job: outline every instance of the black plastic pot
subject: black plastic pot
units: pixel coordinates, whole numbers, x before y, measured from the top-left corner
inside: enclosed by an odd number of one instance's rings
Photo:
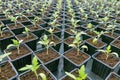
[[[15,39],[15,36],[13,32],[9,30],[5,30],[7,31],[4,31],[4,33],[10,32],[12,35],[8,37],[1,39],[0,40],[0,47],[3,52],[4,48],[5,50],[7,46],[12,43],[11,39]]]
[[[112,67],[107,64],[106,64],[100,60],[95,57],[100,53],[98,52],[96,53],[91,57],[93,58],[92,71],[93,72],[99,76],[104,79],[108,76],[110,72],[114,71],[114,70],[119,64],[119,62],[115,65]]]
[[[110,44],[114,39],[110,37],[109,37],[106,35],[101,35],[101,40],[107,44]]]
[[[89,58],[85,60],[80,64],[77,64],[75,63],[71,60],[65,56],[63,55],[65,59],[66,59],[70,62],[75,65],[76,68],[78,68],[82,65],[86,65],[87,63],[91,58],[91,56],[82,51],[79,52],[83,52],[81,53],[86,54]],[[67,54],[67,52],[71,51],[73,48],[69,50],[64,53],[65,54]]]
[[[4,62],[0,63],[0,67],[4,66],[6,64],[4,63],[9,63],[10,65],[11,67],[12,65],[12,70],[14,70],[14,71],[16,75],[15,75],[8,79],[9,80],[16,80],[16,78],[18,75],[18,74],[12,63],[9,61],[2,61]],[[8,71],[10,71],[9,69]]]
[[[59,54],[57,51],[50,47],[49,49],[50,49],[55,52],[56,52],[57,55],[58,53],[58,57],[53,59],[49,61],[44,63],[39,57],[38,58],[41,63],[45,65],[46,64],[50,63],[58,59],[60,55]],[[41,48],[43,49],[40,49],[34,52],[35,55],[38,56],[36,54],[40,54],[41,52],[45,51],[45,48]]]
[[[29,34],[31,35],[35,38],[28,41],[22,41],[29,46],[33,51],[35,51],[37,46],[38,37],[32,33]],[[18,37],[22,36],[26,37],[26,35],[24,34],[20,34],[15,37]],[[19,40],[19,39],[18,38],[18,40]]]
[[[70,47],[65,43],[59,43],[54,46],[51,47],[56,50],[58,53],[62,54],[64,54],[64,52],[68,51],[68,50],[72,48]],[[61,48],[62,51],[60,51]],[[63,47],[62,48],[62,46],[63,46]],[[61,53],[61,52],[62,52],[62,53]]]
[[[65,31],[63,36],[62,32],[55,32],[57,33],[53,33],[61,39],[64,35],[64,39],[65,39],[70,36],[72,35],[66,32]]]
[[[120,76],[114,72],[111,72],[107,77],[105,80],[110,80],[110,78],[113,74],[114,76],[114,77],[118,78],[115,80],[119,80],[120,78]]]
[[[99,49],[103,48],[107,46],[108,45],[104,43],[104,45],[103,46],[98,48],[95,46],[91,44],[86,41],[85,40],[85,44],[88,48],[88,50],[85,50],[83,51],[90,55],[94,55],[92,54],[96,53],[96,50]],[[99,41],[101,42],[100,39]],[[90,37],[89,39],[91,39]],[[103,43],[103,42],[102,41],[102,43]]]
[[[32,58],[32,51],[27,45],[23,44],[20,46],[23,46],[27,48],[30,52],[24,55],[17,58],[13,60],[8,56],[8,59],[11,61],[18,73],[20,73],[18,70],[22,67],[23,67],[27,64],[31,64],[31,62],[30,62]],[[11,51],[15,49],[14,47],[12,48],[8,49]],[[6,54],[7,49],[4,51]],[[16,50],[17,50],[17,49],[16,48]]]
[[[120,69],[119,67],[118,73],[120,76]]]
[[[7,24],[8,28],[16,35],[17,35],[23,32],[24,28],[22,24],[18,23],[19,24],[22,26],[19,28],[14,29],[10,29],[9,26],[14,25],[16,24],[14,23],[10,23],[12,24]]]
[[[22,22],[22,23],[24,26],[31,25],[33,24],[29,21],[25,21],[27,22]]]
[[[58,66],[62,65],[64,65],[60,67],[60,68],[64,67],[63,68],[61,71],[61,75],[59,76],[64,76],[65,75],[65,71],[69,72],[73,70],[74,68],[75,70],[75,65],[70,62],[66,59],[61,56],[62,57],[49,63],[45,65],[57,79],[55,80],[60,80],[58,79],[59,77],[58,78],[59,73],[58,70],[59,72],[58,67]],[[61,59],[63,59],[64,63],[62,63],[59,65],[60,58]]]
[[[13,22],[9,19],[5,19],[7,20],[2,20],[2,21],[4,25],[13,23],[15,22]]]

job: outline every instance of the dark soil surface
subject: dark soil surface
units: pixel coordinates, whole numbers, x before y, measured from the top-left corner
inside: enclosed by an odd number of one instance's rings
[[[114,67],[119,61],[114,55],[110,55],[106,61],[106,57],[105,53],[100,52],[96,57],[96,58],[100,60],[106,64],[112,67]]]
[[[17,25],[13,24],[7,26],[11,29],[14,29],[22,27],[18,22]]]
[[[34,40],[36,38],[31,34],[30,33],[28,39],[26,35],[24,36],[18,36],[16,37],[20,40],[23,40],[25,42],[30,40]]]
[[[107,35],[113,38],[117,38],[118,36],[119,35],[113,34],[112,36],[112,33],[104,33]]]
[[[93,32],[87,31],[86,33],[91,36],[93,37],[98,36]]]
[[[60,38],[59,40],[56,36],[53,35],[53,40],[51,36],[51,35],[47,37],[56,44],[60,42]]]
[[[39,30],[40,28],[40,27],[36,25],[37,26],[33,25],[29,25],[28,27],[31,31],[35,30]]]
[[[114,45],[119,48],[120,48],[120,40],[116,40],[113,42],[113,46]]]
[[[27,21],[27,18],[23,17],[22,19],[20,18],[16,19],[18,20],[16,21],[23,22]]]
[[[103,45],[104,47],[104,43],[103,43],[99,41],[98,40],[97,44],[93,43],[93,39],[89,39],[86,41],[94,46],[96,46],[98,48],[102,47]]]
[[[12,36],[13,34],[12,33],[8,31],[9,32],[3,32],[3,36],[0,36],[0,39],[6,38]]]
[[[66,42],[68,44],[72,44],[74,40],[74,38],[70,37],[68,38],[63,42]]]
[[[16,75],[15,71],[12,69],[12,67],[9,62],[6,62],[2,65],[4,66],[1,66],[0,79],[1,80],[7,80],[12,77]]]
[[[33,74],[35,73],[31,71],[27,73],[22,76],[20,76],[20,80],[38,80],[42,80],[39,76],[38,79],[37,78],[35,74]],[[50,73],[46,71],[41,67],[37,70],[38,75],[40,73],[44,73],[46,75],[47,79],[48,80],[54,80],[50,75]]]
[[[71,50],[63,55],[65,55],[65,56],[75,63],[79,65],[80,64],[84,61],[89,58],[89,56],[81,52],[80,52],[78,56],[77,54],[77,50],[73,49],[74,50]]]
[[[46,50],[39,52],[38,52],[35,54],[39,57],[37,58],[41,58],[39,59],[41,60],[45,63],[54,59],[58,57],[59,56],[58,53],[57,53],[51,49],[49,49],[48,52],[48,54],[46,54]]]
[[[12,54],[8,56],[13,60],[22,56],[26,54],[30,53],[30,51],[27,47],[23,46],[21,46],[20,49],[20,53],[18,55],[18,50],[17,49],[9,50],[5,51],[7,52],[11,52]]]

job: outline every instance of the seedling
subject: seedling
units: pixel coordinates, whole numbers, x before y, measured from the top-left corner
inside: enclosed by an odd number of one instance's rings
[[[66,75],[67,75],[73,79],[74,80],[85,80],[87,77],[87,75],[85,71],[85,66],[83,64],[79,70],[78,69],[78,74],[79,74],[77,77],[74,75],[70,73],[66,72],[65,71]]]
[[[14,17],[15,16],[9,16],[10,20],[14,22],[15,24],[16,27],[17,25],[17,20],[18,16]]]
[[[112,34],[111,35],[113,36],[115,30],[120,30],[120,28],[116,25],[110,25],[108,26],[107,26],[106,30],[111,30]]]
[[[51,27],[48,31],[51,35],[52,40],[53,40],[53,36],[54,28],[52,29]]]
[[[20,54],[20,44],[24,41],[22,40],[18,40],[20,41],[13,39],[12,40],[13,44],[9,44],[7,47],[7,49],[11,48],[12,47],[16,47],[18,51],[18,54]]]
[[[8,15],[10,15],[9,9],[7,9],[4,11],[2,12],[4,13],[6,18],[8,18]]]
[[[105,53],[106,57],[106,61],[110,55],[115,55],[118,59],[119,57],[118,53],[114,52],[112,52],[111,47],[109,44],[106,48],[106,50],[100,49],[102,50],[97,50],[97,51]]]
[[[44,45],[47,50],[46,54],[48,55],[48,50],[49,48],[52,44],[55,45],[55,43],[49,40],[47,35],[44,35],[42,40],[37,43],[39,43],[43,45]]]
[[[93,32],[94,30],[93,24],[89,23],[88,25],[87,23],[87,28],[90,29],[90,32]]]
[[[19,71],[23,71],[30,70],[34,72],[38,80],[38,77],[37,70],[40,66],[36,56],[32,59],[32,65],[26,65],[26,66],[19,69]]]
[[[96,35],[97,33],[97,37],[94,38],[92,42],[95,44],[97,44],[98,40],[100,40],[101,35],[105,34],[103,33],[109,33],[106,31],[97,32],[99,31],[93,31]]]
[[[24,35],[25,33],[28,40],[29,36],[29,29],[25,27],[25,31],[22,32]]]
[[[17,13],[14,15],[18,16],[18,19],[19,17],[22,21],[23,17],[25,17],[25,14],[24,16],[22,12],[21,13]]]
[[[86,45],[82,45],[80,48],[80,45],[82,42],[81,38],[80,38],[82,34],[87,34],[83,32],[79,32],[81,33],[77,33],[75,36],[73,43],[68,46],[70,46],[77,49],[77,55],[79,55],[80,49],[87,49],[88,51],[88,47]]]
[[[56,19],[58,18],[58,13],[60,12],[56,11],[53,15],[53,18]]]
[[[5,26],[4,29],[2,23],[0,26],[0,33],[1,37],[3,37],[3,33],[6,28]]]
[[[107,25],[107,24],[109,21],[109,17],[107,16],[98,20],[102,21],[100,22],[103,23],[106,27]]]
[[[56,27],[60,25],[57,23],[57,19],[54,19],[51,23],[50,21],[50,25],[51,25],[54,30],[55,28]]]
[[[76,29],[77,25],[77,23],[81,20],[75,20],[73,17],[71,20],[71,24],[72,24],[74,31]]]
[[[35,16],[33,20],[32,21],[33,25],[34,23],[34,27],[37,27],[37,24],[39,21],[40,20],[39,17]]]

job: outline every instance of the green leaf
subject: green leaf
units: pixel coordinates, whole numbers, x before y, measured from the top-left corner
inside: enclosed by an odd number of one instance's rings
[[[19,43],[19,41],[14,39],[12,39],[14,45],[18,45]]]
[[[81,46],[82,49],[87,49],[88,52],[88,47],[85,45]]]
[[[77,46],[75,44],[71,44],[68,46],[73,47],[75,48]]]
[[[26,65],[26,66],[19,69],[19,71],[31,70],[32,69],[32,65]]]
[[[77,79],[73,74],[66,72],[64,73],[73,79],[76,80]]]
[[[15,47],[17,46],[13,44],[9,44],[7,47],[8,50],[10,47]]]
[[[0,63],[3,59],[4,58],[11,54],[11,52],[9,53],[7,53],[0,55]]]
[[[118,59],[119,57],[118,53],[114,52],[110,53],[113,55],[115,55]]]
[[[35,67],[39,64],[38,61],[37,57],[36,56],[32,59],[32,63],[33,67]]]
[[[87,75],[85,72],[85,66],[83,64],[79,70],[78,69],[79,75],[79,77],[83,78],[81,79],[86,79]]]
[[[49,45],[55,45],[53,46],[57,45],[53,42],[50,42]]]
[[[54,30],[54,29],[51,28],[47,31],[50,32],[52,34]]]
[[[25,32],[27,32],[28,34],[29,30],[29,29],[25,27]]]
[[[6,28],[2,28],[2,32],[3,31],[7,28],[5,27]]]
[[[97,37],[96,39],[95,37],[92,42],[95,43],[98,41]]]
[[[92,27],[93,29],[93,26],[90,22],[87,26],[87,28],[91,29]]]
[[[43,73],[41,73],[39,74],[42,79],[43,80],[47,80],[47,78],[45,74]]]
[[[96,51],[106,53],[106,50],[98,50]]]

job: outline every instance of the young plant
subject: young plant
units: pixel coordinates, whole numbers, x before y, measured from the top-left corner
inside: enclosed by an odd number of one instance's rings
[[[107,26],[106,30],[111,30],[112,34],[111,35],[113,36],[115,30],[120,30],[120,28],[116,25],[110,25],[108,26]]]
[[[25,27],[25,31],[22,32],[24,35],[25,33],[28,40],[29,36],[29,29]]]
[[[79,74],[77,77],[74,75],[70,73],[66,72],[65,71],[66,75],[67,75],[73,79],[74,80],[85,80],[87,77],[87,75],[85,71],[85,66],[83,64],[79,70],[78,69],[78,74]]]
[[[37,24],[39,21],[40,20],[39,17],[35,16],[33,20],[32,21],[33,25],[34,23],[34,27],[37,27]]]
[[[22,14],[24,13],[20,12],[22,13],[16,13],[15,15],[22,20],[24,16],[25,17],[26,16]]]
[[[82,45],[80,48],[80,44],[82,43],[81,36],[83,34],[87,34],[83,32],[79,32],[81,33],[76,33],[76,35],[75,35],[73,43],[69,45],[69,46],[73,47],[77,49],[77,55],[79,55],[80,49],[87,49],[88,51],[88,47],[86,45]]]
[[[77,23],[81,20],[75,20],[73,17],[71,20],[71,24],[72,24],[74,31],[76,29],[77,25]]]
[[[60,25],[57,23],[57,19],[54,19],[51,23],[50,21],[50,25],[51,25],[54,30],[55,28],[56,27]]]
[[[17,41],[19,40],[12,39],[13,44],[9,44],[7,47],[8,50],[10,47],[16,47],[18,51],[18,54],[20,54],[20,45],[23,41],[24,40]]]
[[[14,22],[15,24],[16,27],[17,25],[17,20],[18,16],[14,17],[15,16],[9,16],[10,20]]]
[[[92,31],[96,34],[97,34],[97,37],[94,38],[92,42],[95,44],[97,44],[98,40],[100,40],[101,35],[105,34],[103,33],[108,33],[106,31],[102,31],[100,32],[96,31]]]
[[[112,46],[108,45],[105,50],[100,49],[102,50],[97,50],[97,51],[105,53],[106,57],[106,61],[110,55],[115,55],[118,59],[119,57],[118,53],[114,52],[112,52],[111,47]]]
[[[3,26],[1,23],[0,28],[0,33],[1,37],[3,37],[3,33],[6,28],[7,27],[2,28]]]
[[[87,28],[90,29],[90,32],[93,32],[94,30],[93,24],[89,23],[88,25],[87,23]]]
[[[106,28],[108,21],[109,23],[109,17],[107,16],[101,19],[98,19],[102,22],[101,23],[105,25]]]
[[[52,29],[51,27],[48,31],[51,35],[51,39],[53,40],[53,36],[54,28]]]
[[[10,14],[9,9],[7,9],[2,12],[4,13],[6,18],[8,18],[8,17]]]
[[[32,59],[32,65],[26,65],[26,66],[19,69],[19,71],[21,71],[30,70],[34,72],[38,80],[38,77],[37,70],[40,66],[36,56]]]
[[[48,56],[48,50],[49,48],[52,44],[55,45],[55,43],[49,40],[47,35],[44,35],[42,40],[37,43],[39,43],[45,46],[46,50],[47,50],[46,53]]]

